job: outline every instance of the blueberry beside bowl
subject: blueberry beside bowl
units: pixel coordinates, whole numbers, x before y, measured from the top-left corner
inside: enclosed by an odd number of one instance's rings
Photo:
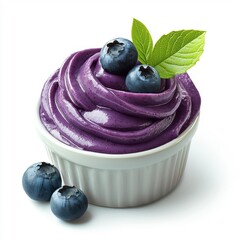
[[[61,187],[62,181],[61,176],[57,168],[54,166],[48,163],[44,162],[40,162],[32,165],[24,172],[22,179],[22,184],[25,191],[28,196],[32,199],[38,201],[49,201],[54,191],[60,187]]]
[[[61,187],[62,179],[60,174],[57,168],[49,163],[44,162],[40,162],[31,165],[24,173],[22,177],[22,182],[23,188],[27,195],[32,199],[38,201],[50,201],[50,205],[51,209],[55,216],[65,221],[72,221],[77,219],[81,217],[86,211],[88,207],[88,200],[85,194],[74,186],[69,186],[65,185]]]
[[[85,194],[74,186],[67,186],[65,185],[54,192],[51,198],[50,203],[51,209],[55,216],[65,221],[72,221],[77,219],[81,217],[86,211],[88,207],[88,200]]]

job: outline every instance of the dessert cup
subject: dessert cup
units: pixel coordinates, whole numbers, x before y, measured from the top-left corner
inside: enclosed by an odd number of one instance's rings
[[[39,135],[46,147],[49,156],[52,162],[61,172],[64,184],[70,185],[74,185],[84,191],[90,203],[96,205],[107,207],[121,208],[126,207],[136,207],[142,205],[148,204],[161,198],[171,192],[179,183],[183,174],[187,160],[191,141],[198,126],[199,116],[197,116],[188,128],[175,139],[163,145],[150,150],[140,152],[125,154],[109,154],[93,152],[77,149],[61,142],[55,138],[46,130],[39,117],[39,104],[37,107],[37,130]]]

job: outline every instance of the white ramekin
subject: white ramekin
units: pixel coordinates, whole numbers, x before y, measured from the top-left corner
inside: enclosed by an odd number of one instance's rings
[[[37,111],[37,129],[40,137],[44,143],[52,163],[60,170],[63,178],[64,184],[70,185],[74,185],[84,191],[90,203],[97,205],[108,207],[134,207],[150,203],[159,199],[167,194],[177,186],[183,174],[187,159],[192,138],[197,128],[199,117],[177,138],[166,144],[153,149],[141,152],[126,154],[106,154],[86,151],[77,149],[69,146],[61,142],[52,136],[44,127],[39,117],[39,105]]]

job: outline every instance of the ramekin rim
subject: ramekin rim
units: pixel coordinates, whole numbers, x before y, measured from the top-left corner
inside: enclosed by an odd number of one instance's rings
[[[55,145],[64,149],[65,150],[72,152],[76,154],[81,154],[90,157],[95,157],[111,159],[118,159],[143,157],[144,156],[154,154],[154,153],[162,151],[169,148],[174,145],[180,142],[190,133],[192,128],[196,125],[199,120],[199,117],[200,113],[199,113],[188,127],[176,138],[168,142],[163,145],[151,149],[138,152],[129,153],[121,154],[112,154],[104,153],[89,151],[81,149],[78,149],[64,143],[57,139],[49,133],[43,124],[40,118],[39,111],[40,103],[38,102],[37,106],[36,123],[37,131],[41,133],[46,138]]]

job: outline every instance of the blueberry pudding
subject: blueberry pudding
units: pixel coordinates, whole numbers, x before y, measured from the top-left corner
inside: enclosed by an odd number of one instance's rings
[[[198,61],[204,47],[204,31],[188,30],[174,31],[162,36],[154,45],[150,34],[146,27],[139,21],[134,18],[132,30],[132,41],[124,38],[118,38],[108,41],[102,48],[88,49],[76,52],[69,56],[60,68],[47,80],[42,91],[39,114],[43,125],[54,137],[66,144],[79,149],[102,153],[118,154],[131,153],[147,150],[160,146],[178,137],[193,121],[199,113],[201,99],[198,91],[186,71]]]
[[[83,190],[89,202],[98,205],[109,207],[130,207],[143,205],[161,198],[174,189],[180,181],[184,171],[190,146],[191,140],[197,128],[201,103],[201,97],[187,71],[197,63],[204,50],[205,36],[205,31],[195,30],[185,30],[173,31],[162,36],[154,43],[151,34],[144,24],[133,18],[131,40],[122,37],[113,39],[100,44],[101,48],[91,48],[78,51],[72,54],[63,62],[62,66],[51,75],[44,85],[37,110],[37,117],[39,134],[46,146],[51,159],[60,169],[65,184],[76,187]],[[60,195],[75,195],[73,189],[62,189],[55,197],[52,203],[52,211],[61,218],[72,219],[72,212],[66,212],[62,209],[55,209],[61,201],[66,202]]]

